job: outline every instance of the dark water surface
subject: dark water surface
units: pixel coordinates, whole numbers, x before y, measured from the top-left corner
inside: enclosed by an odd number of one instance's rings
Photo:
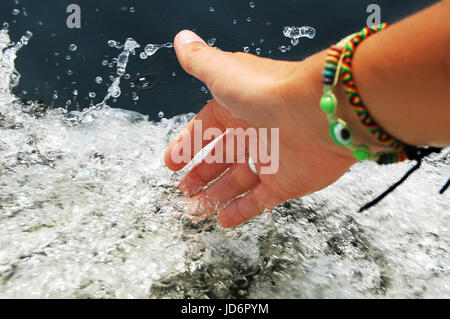
[[[64,106],[67,100],[72,100],[74,88],[79,91],[78,106],[82,108],[89,105],[88,92],[94,91],[97,96],[95,103],[100,102],[105,95],[110,75],[115,73],[115,67],[109,68],[101,63],[104,59],[110,60],[118,55],[120,51],[107,45],[107,41],[112,39],[123,43],[127,37],[132,37],[143,46],[149,43],[164,43],[172,41],[177,32],[183,29],[192,29],[206,39],[217,38],[216,46],[224,50],[243,51],[243,47],[249,46],[254,54],[257,47],[262,49],[262,55],[276,59],[299,60],[321,49],[325,48],[342,37],[363,27],[369,14],[365,11],[372,0],[334,1],[317,0],[313,1],[288,0],[270,1],[254,1],[255,7],[251,8],[248,0],[219,1],[207,0],[188,1],[172,0],[132,1],[119,0],[42,0],[0,0],[0,22],[9,22],[11,39],[17,39],[28,29],[35,34],[29,45],[21,51],[16,66],[22,77],[17,93],[26,99],[37,99],[56,106]],[[144,61],[137,56],[131,58],[127,71],[132,79],[122,81],[122,95],[113,106],[140,112],[155,120],[159,112],[163,111],[166,117],[189,112],[197,112],[211,96],[202,90],[203,84],[184,73],[178,64],[173,49],[163,49]],[[381,0],[376,2],[381,7],[382,20],[392,23],[434,2],[426,0],[391,1]],[[283,27],[288,25],[311,26],[317,30],[315,39],[301,39],[300,44],[284,54],[278,48],[283,45],[288,46],[290,41],[282,35]],[[73,2],[81,6],[82,29],[69,29],[66,25],[66,7]],[[130,83],[140,75],[150,75],[151,89],[143,90],[130,89]],[[105,80],[102,85],[95,84],[94,80],[99,75]],[[69,44],[76,44],[78,48],[74,53],[68,49]],[[132,90],[140,97],[138,101],[132,101]],[[21,10],[18,15],[11,14],[14,8]],[[52,100],[56,90],[59,99]],[[73,71],[72,75],[66,74],[69,69]],[[68,55],[72,56],[69,61],[64,58]],[[246,22],[249,16],[252,22]]]

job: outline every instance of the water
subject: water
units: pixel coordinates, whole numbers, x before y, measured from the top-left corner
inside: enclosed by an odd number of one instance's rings
[[[316,194],[288,202],[274,209],[273,214],[261,216],[233,230],[223,230],[215,225],[191,223],[182,216],[182,197],[175,187],[183,172],[173,174],[164,167],[162,154],[167,144],[193,115],[188,113],[173,117],[163,108],[157,109],[158,122],[149,121],[149,117],[132,111],[106,105],[114,102],[113,97],[100,106],[89,107],[89,101],[80,104],[80,111],[65,109],[65,100],[77,104],[75,97],[83,94],[80,88],[72,88],[66,97],[52,89],[49,94],[58,96],[52,104],[26,101],[14,93],[27,76],[16,71],[14,61],[19,47],[10,45],[9,31],[1,30],[0,35],[0,195],[0,297],[92,297],[159,298],[214,297],[229,298],[396,297],[450,297],[450,192],[439,196],[438,191],[450,175],[450,151],[433,156],[403,185],[375,208],[364,214],[356,213],[357,209],[399,178],[412,165],[408,162],[385,168],[367,162],[354,166],[339,182]],[[141,74],[140,83],[144,89],[155,88],[154,74]],[[20,50],[19,62],[37,39],[35,35],[28,45]],[[127,50],[111,48],[110,60]],[[120,77],[115,66],[109,88]],[[181,78],[181,70],[172,78],[172,67],[168,75],[173,79]],[[129,63],[142,60],[130,54]],[[278,32],[279,41],[284,41],[281,27]],[[254,10],[260,9],[263,3],[256,1]],[[13,39],[20,44],[23,33]],[[97,87],[93,75],[90,85]],[[147,60],[158,59],[160,52]],[[124,89],[128,83],[122,82],[119,87]],[[217,15],[221,6],[214,5]],[[127,64],[124,73],[133,68]],[[221,38],[214,33],[218,45]],[[133,14],[140,14],[137,5]],[[95,73],[105,78],[105,73]],[[95,95],[102,98],[106,93]]]
[[[251,47],[251,53],[257,54],[251,43],[264,37],[264,43],[260,44],[261,56],[287,60],[300,60],[359,29],[365,24],[368,14],[365,9],[374,1],[366,0],[353,0],[345,5],[337,1],[325,0],[279,0],[275,5],[269,1],[254,1],[255,8],[251,7],[250,1],[234,0],[225,1],[215,0],[198,0],[194,2],[167,0],[138,1],[134,0],[78,0],[82,13],[82,29],[68,29],[65,25],[67,4],[75,3],[68,0],[20,0],[18,5],[12,0],[3,0],[0,5],[0,25],[5,21],[9,23],[11,36],[16,40],[27,30],[33,31],[36,40],[20,53],[21,57],[17,62],[17,68],[23,76],[19,86],[14,92],[20,96],[23,90],[29,93],[23,98],[40,100],[50,105],[53,101],[53,92],[58,91],[57,105],[71,99],[73,89],[79,89],[79,101],[89,103],[89,92],[95,91],[98,96],[104,96],[109,85],[108,76],[116,70],[113,63],[109,69],[107,64],[118,55],[116,48],[107,46],[109,39],[122,43],[130,36],[144,47],[147,43],[158,44],[172,42],[176,33],[184,28],[193,29],[206,40],[216,38],[215,46],[225,50],[242,51],[245,46]],[[129,64],[130,80],[123,81],[122,94],[112,106],[125,108],[147,115],[154,120],[158,120],[157,114],[162,109],[169,118],[176,115],[199,111],[211,96],[200,93],[202,83],[185,74],[178,65],[174,51],[165,48],[146,60],[132,59]],[[393,22],[435,1],[433,0],[413,0],[401,1],[382,0],[375,2],[381,7],[383,20]],[[297,46],[285,51],[277,50],[282,46],[292,46],[289,39],[282,36],[284,26],[313,26],[317,32],[315,39],[301,39]],[[131,100],[134,89],[129,85],[142,74],[152,74],[155,85],[152,89],[137,92],[141,99],[137,102]],[[97,76],[102,76],[105,80],[99,87],[94,81]],[[77,46],[76,52],[69,49],[70,43]],[[18,9],[21,14],[11,15],[13,9]],[[108,60],[106,67],[102,65],[102,60]],[[179,75],[173,79],[171,72],[175,72]],[[24,7],[29,16],[23,16]],[[65,60],[66,55],[72,56],[69,61]],[[245,20],[251,16],[251,23]],[[213,12],[208,11],[213,6]],[[135,10],[130,12],[132,6]]]

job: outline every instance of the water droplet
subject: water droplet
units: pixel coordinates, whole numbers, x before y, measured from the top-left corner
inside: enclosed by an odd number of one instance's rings
[[[133,102],[134,101],[138,101],[139,100],[139,96],[135,95],[133,96],[132,97]]]
[[[250,47],[246,46],[244,48],[244,52],[249,53],[250,51]]]
[[[130,13],[134,13],[135,12],[135,8],[134,7],[130,7],[129,10]]]
[[[175,77],[176,75],[176,73],[174,72],[172,72],[172,76]]]
[[[17,16],[19,13],[20,15],[20,10],[19,10],[15,8],[15,9],[12,10],[12,15]]]
[[[215,8],[213,7],[209,7],[209,12],[215,12]]]
[[[213,38],[207,40],[207,44],[210,46],[214,46],[214,45],[216,42],[216,38],[213,37]]]
[[[109,46],[112,47],[116,47],[117,46],[117,42],[114,40],[109,40],[108,43]]]
[[[238,20],[237,22],[237,19],[233,19],[233,24],[237,24]]]
[[[141,52],[140,54],[140,58],[144,60],[148,58],[148,56],[145,52]]]
[[[255,6],[255,2],[250,2],[250,6],[252,9],[255,8],[256,4]]]
[[[107,66],[109,64],[108,60],[103,60],[102,63],[103,66]]]
[[[286,46],[281,46],[280,45],[279,50],[284,53],[288,51],[286,50],[288,50]]]
[[[164,116],[164,112],[160,111],[158,114],[159,119],[160,118],[163,118]]]
[[[296,26],[285,26],[283,30],[283,35],[286,37],[291,39],[291,44],[294,46],[298,45],[299,41],[299,38],[301,38],[305,37],[311,39],[315,37],[316,32],[314,28],[307,26],[298,27]]]
[[[78,96],[78,90],[75,89],[73,92],[74,97],[75,96]]]
[[[71,61],[71,56],[69,55],[68,54],[65,58],[65,60],[69,61],[70,59]]]
[[[73,44],[70,44],[69,46],[69,50],[72,51],[76,51],[77,49],[77,45]]]
[[[252,18],[251,17],[247,17],[246,21],[249,22],[253,21],[252,20]]]
[[[149,44],[145,46],[144,51],[147,56],[151,56],[158,51],[159,47],[159,46],[153,44]]]
[[[124,80],[125,79],[127,80],[131,78],[131,75],[129,74],[125,74],[124,76]]]
[[[256,54],[259,56],[260,55],[262,51],[261,48],[256,48]]]
[[[94,92],[89,92],[89,97],[93,99],[94,98],[96,97],[96,93]]]
[[[73,71],[70,69],[69,68],[66,72],[69,76],[73,75]]]
[[[100,84],[102,84],[103,80],[103,79],[101,76],[97,76],[95,79],[95,83]]]

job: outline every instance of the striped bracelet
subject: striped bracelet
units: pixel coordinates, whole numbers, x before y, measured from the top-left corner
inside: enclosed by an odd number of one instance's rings
[[[393,137],[383,130],[374,120],[370,115],[357,92],[352,73],[352,59],[356,48],[364,39],[373,34],[386,28],[389,25],[385,24],[368,28],[364,28],[361,32],[353,34],[345,38],[335,45],[330,48],[327,54],[325,68],[322,80],[324,87],[323,95],[320,101],[320,105],[322,109],[327,115],[328,120],[330,124],[330,135],[334,142],[349,149],[357,160],[361,161],[368,160],[374,161],[380,164],[389,164],[403,161],[407,159],[407,155],[403,148],[404,144]],[[343,86],[351,106],[365,127],[381,142],[385,145],[394,149],[394,151],[372,154],[368,146],[363,144],[357,145],[353,144],[353,136],[350,129],[344,121],[336,116],[338,102],[333,92],[335,86],[338,84],[342,72]]]

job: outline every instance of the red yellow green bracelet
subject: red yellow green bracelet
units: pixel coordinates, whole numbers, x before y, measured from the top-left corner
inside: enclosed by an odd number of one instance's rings
[[[403,161],[407,159],[407,155],[403,148],[404,144],[393,137],[383,130],[373,119],[370,115],[357,92],[352,73],[352,59],[356,48],[364,39],[373,34],[386,28],[388,24],[380,24],[382,25],[369,28],[364,28],[361,32],[350,35],[335,45],[330,48],[327,54],[325,68],[323,75],[322,82],[324,86],[323,95],[320,101],[321,109],[326,113],[330,125],[329,129],[330,135],[334,142],[349,149],[357,160],[361,161],[368,160],[375,161],[380,164],[389,164]],[[345,121],[336,116],[338,102],[333,91],[335,87],[338,83],[342,72],[343,85],[351,106],[358,116],[364,126],[380,141],[385,145],[394,149],[394,151],[372,154],[368,146],[363,144],[355,145],[353,140],[353,136]]]

